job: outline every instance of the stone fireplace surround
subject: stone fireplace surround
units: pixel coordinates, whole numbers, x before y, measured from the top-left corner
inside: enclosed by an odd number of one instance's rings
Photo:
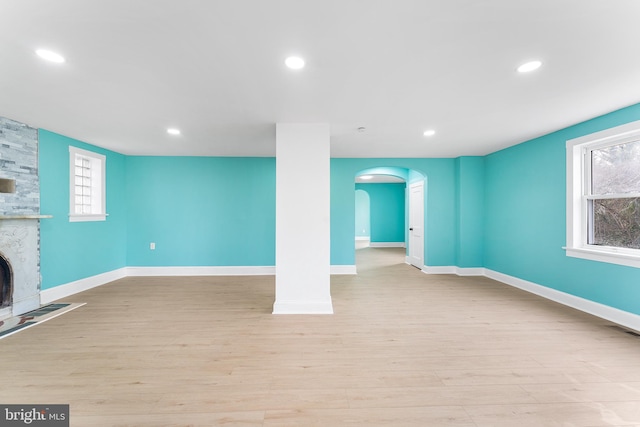
[[[5,217],[0,218],[0,251],[11,265],[13,289],[11,306],[0,311],[0,319],[21,314],[35,309],[40,306],[40,298],[39,291],[40,285],[39,262],[39,219],[24,216],[11,218]]]
[[[15,121],[0,117],[0,179],[15,181],[15,188],[11,187],[10,192],[0,192],[0,253],[10,265],[12,291],[11,306],[0,309],[0,319],[22,314],[40,307],[39,228],[39,220],[48,216],[40,215],[40,204],[38,166],[38,140],[37,129]]]

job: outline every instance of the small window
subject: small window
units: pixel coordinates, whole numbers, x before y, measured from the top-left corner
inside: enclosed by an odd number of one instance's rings
[[[626,125],[567,141],[567,255],[571,256],[626,265],[640,267],[640,122],[634,122]]]
[[[73,147],[69,147],[70,155],[70,213],[69,217],[71,222],[86,221],[103,221],[106,219],[105,192],[105,166],[106,160],[105,156],[92,152]]]

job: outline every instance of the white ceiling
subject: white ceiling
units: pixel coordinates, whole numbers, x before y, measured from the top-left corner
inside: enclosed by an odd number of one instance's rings
[[[83,0],[1,0],[0,7],[0,115],[127,154],[254,156],[275,155],[275,122],[327,122],[331,124],[331,152],[333,157],[454,157],[462,155],[482,155],[640,101],[640,1],[636,0]],[[42,46],[60,52],[68,61],[62,65],[43,62],[33,52]],[[308,66],[295,72],[284,67],[284,59],[293,53],[305,57]],[[517,74],[515,68],[529,59],[540,59],[544,65],[535,73]],[[180,137],[165,134],[169,125],[182,129]],[[429,139],[421,134],[429,127],[438,133]]]

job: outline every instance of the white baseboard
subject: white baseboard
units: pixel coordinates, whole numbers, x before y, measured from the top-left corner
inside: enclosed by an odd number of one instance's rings
[[[333,275],[356,275],[357,273],[356,265],[331,265],[330,270],[330,274]]]
[[[281,301],[276,301],[273,306],[273,314],[333,314],[333,309],[331,299],[327,301]]]
[[[635,314],[569,294],[512,276],[491,270],[485,269],[485,276],[492,279],[537,295],[590,314],[615,323],[636,331],[640,331],[640,316]]]
[[[457,267],[453,266],[423,266],[422,271],[426,274],[456,274],[456,271]]]
[[[150,276],[228,276],[251,275],[275,275],[275,266],[168,266],[166,267],[126,267],[127,272],[127,276],[131,277]]]
[[[62,285],[47,289],[41,290],[40,295],[40,300],[41,304],[46,304],[104,284],[126,277],[126,268],[119,269],[97,275],[82,279]]]
[[[479,267],[473,268],[469,268],[455,267],[455,273],[459,276],[486,276],[485,272],[486,272],[485,268]]]
[[[423,266],[422,271],[426,274],[454,274],[460,276],[485,276],[485,269],[481,267],[467,268],[460,267],[454,266]]]
[[[370,242],[369,246],[375,248],[392,248],[399,247],[404,248],[405,246],[405,242]]]

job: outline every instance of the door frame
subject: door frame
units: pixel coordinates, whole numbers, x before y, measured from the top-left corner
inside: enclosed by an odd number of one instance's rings
[[[424,268],[425,237],[424,228],[425,219],[424,208],[424,181],[417,181],[408,185],[408,195],[409,207],[407,243],[408,248],[407,255],[407,263],[420,269]],[[414,218],[418,219],[417,223],[414,223]],[[417,194],[420,197],[416,200]],[[416,193],[413,192],[416,188]]]

